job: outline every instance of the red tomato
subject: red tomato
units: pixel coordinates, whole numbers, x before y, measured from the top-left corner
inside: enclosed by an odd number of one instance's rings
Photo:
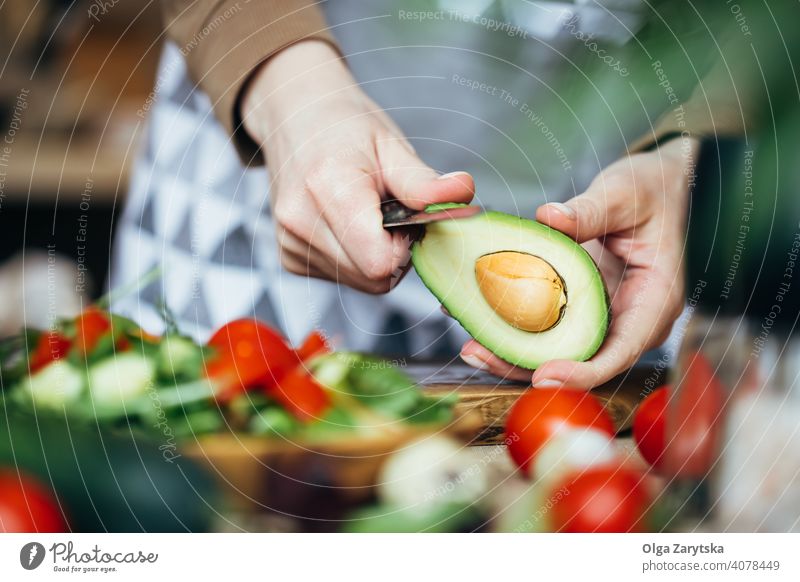
[[[265,392],[301,421],[310,421],[318,419],[330,406],[330,398],[326,391],[303,367],[298,365],[284,376],[277,385],[265,385]]]
[[[649,394],[638,406],[632,425],[633,437],[643,458],[654,468],[659,469],[663,461],[666,438],[666,414],[670,391],[670,387],[664,386]]]
[[[122,337],[116,341],[115,346],[117,352],[126,351],[130,349],[131,345],[130,341],[126,337]]]
[[[559,428],[563,426],[593,428],[606,433],[612,438],[615,433],[614,426],[609,415],[594,397],[588,393],[569,389],[538,389],[532,388],[519,398],[510,411],[506,424],[506,440],[511,457],[524,472],[528,473],[534,456]]]
[[[75,345],[79,354],[84,355],[89,354],[94,348],[102,337],[111,330],[111,324],[107,315],[101,310],[96,307],[89,307],[81,313],[75,321],[76,329]]]
[[[68,528],[58,504],[55,498],[47,488],[37,481],[12,469],[0,469],[0,532],[11,533],[48,533],[67,532]]]
[[[569,533],[595,533],[644,532],[647,528],[646,514],[651,504],[651,500],[641,474],[628,468],[613,466],[591,467],[579,473],[574,473],[552,491],[551,497],[553,501],[551,512],[550,524],[554,531]]]
[[[206,374],[220,383],[221,387],[218,399],[223,402],[228,401],[243,391],[257,385],[275,386],[298,362],[297,356],[280,334],[268,326],[254,319],[241,319],[227,323],[214,333],[207,344],[218,351],[206,364]]]
[[[29,365],[29,370],[31,375],[51,362],[58,360],[67,355],[70,347],[70,341],[59,332],[51,331],[40,335],[35,349],[30,356]]]
[[[299,348],[295,350],[300,361],[304,362],[315,356],[330,352],[325,338],[320,331],[315,330],[310,333]]]
[[[666,417],[666,444],[663,464],[663,471],[672,476],[683,476],[693,478],[703,478],[713,466],[718,452],[721,427],[722,410],[725,398],[725,388],[716,376],[713,366],[701,352],[695,352],[684,355],[684,376],[682,382],[677,387]]]

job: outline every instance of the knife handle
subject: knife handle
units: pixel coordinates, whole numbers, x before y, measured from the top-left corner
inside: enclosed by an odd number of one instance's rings
[[[392,199],[381,202],[381,210],[383,217],[383,225],[404,221],[420,211],[418,211],[407,207],[399,201],[395,199]]]

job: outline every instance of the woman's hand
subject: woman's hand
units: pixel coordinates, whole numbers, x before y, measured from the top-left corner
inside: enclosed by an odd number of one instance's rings
[[[262,146],[271,176],[270,200],[275,220],[282,265],[292,273],[334,281],[371,293],[384,293],[403,276],[409,264],[409,237],[383,230],[380,200],[392,197],[417,210],[436,202],[470,202],[474,188],[472,177],[463,172],[440,176],[420,160],[395,123],[363,93],[334,49],[321,41],[304,41],[281,51],[261,67],[252,80],[242,101],[243,124],[253,139]]]
[[[534,386],[545,387],[565,386],[588,389],[609,380],[634,364],[644,351],[660,345],[668,337],[673,323],[682,311],[684,303],[684,278],[682,259],[686,235],[686,218],[690,180],[698,144],[692,140],[673,139],[652,152],[638,154],[619,160],[600,173],[585,192],[564,204],[550,203],[539,208],[536,215],[537,220],[567,234],[591,249],[609,286],[612,311],[612,325],[603,346],[592,359],[584,363],[555,359],[544,364],[533,373],[510,365],[473,340],[463,346],[461,356],[466,363],[504,377],[531,381]]]

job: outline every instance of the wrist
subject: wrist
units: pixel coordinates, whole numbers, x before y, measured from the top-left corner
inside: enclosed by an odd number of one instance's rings
[[[677,135],[659,144],[656,149],[661,155],[665,155],[679,161],[688,167],[696,164],[697,158],[700,148],[700,141],[696,138],[686,135]]]
[[[287,47],[264,62],[253,74],[241,99],[241,112],[244,129],[257,144],[263,143],[274,120],[288,117],[320,96],[320,86],[325,87],[323,93],[354,84],[341,56],[330,44],[317,40],[305,40]]]

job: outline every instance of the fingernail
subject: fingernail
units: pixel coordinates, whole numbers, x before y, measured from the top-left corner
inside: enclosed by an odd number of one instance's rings
[[[545,379],[543,380],[539,380],[533,383],[533,388],[552,388],[564,386],[562,381],[551,379]]]
[[[465,176],[469,176],[469,173],[464,171],[455,171],[457,172],[453,172],[441,175],[437,177],[438,180],[442,180],[452,178],[461,175]]]
[[[575,220],[577,217],[575,210],[565,204],[558,202],[550,203],[546,205],[555,209],[571,220]]]
[[[476,369],[481,370],[487,370],[489,369],[486,363],[475,356],[471,355],[460,354],[461,359],[467,364]]]

